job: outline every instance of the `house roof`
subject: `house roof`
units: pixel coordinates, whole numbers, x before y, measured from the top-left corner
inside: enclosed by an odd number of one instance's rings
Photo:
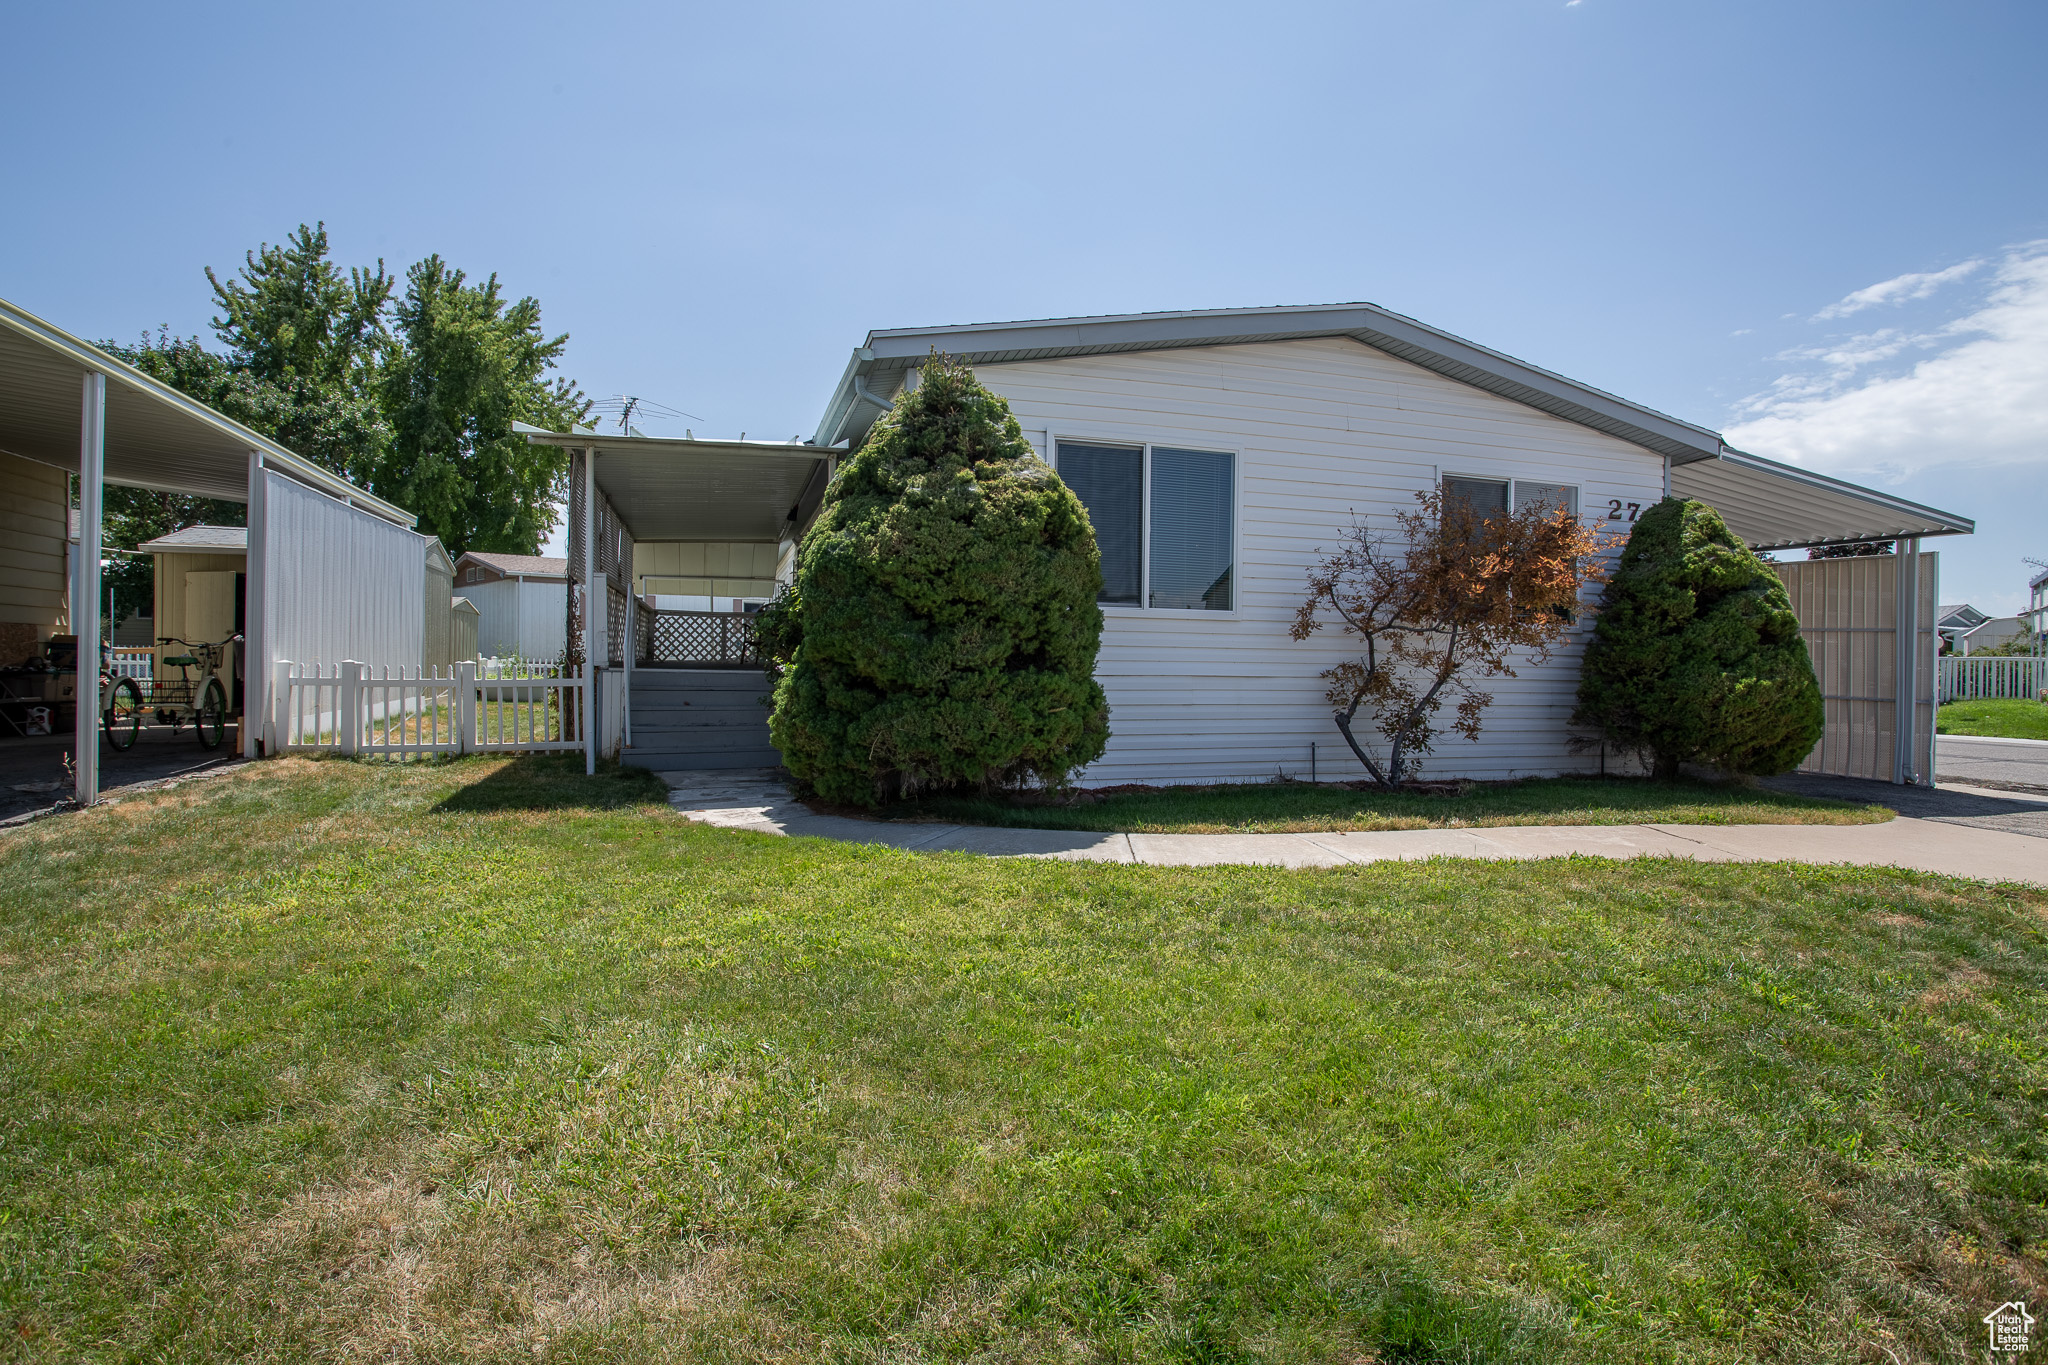
[[[1874,490],[1728,448],[1718,433],[1618,397],[1372,304],[1352,303],[1096,316],[872,331],[850,358],[813,439],[813,446],[859,445],[909,371],[924,363],[934,349],[974,365],[1141,351],[1347,336],[1433,372],[1635,444],[1670,461],[1672,492],[1714,505],[1735,532],[1759,550],[1973,532],[1975,522]]]
[[[83,380],[88,373],[105,374],[104,479],[109,483],[240,501],[247,499],[250,453],[260,452],[266,466],[382,518],[410,528],[416,518],[222,414],[28,312],[0,298],[0,450],[74,473],[79,471]]]
[[[247,528],[198,525],[178,530],[139,545],[138,552],[247,553]]]
[[[813,440],[827,446],[850,439],[856,446],[887,405],[876,391],[893,392],[903,371],[920,366],[934,349],[976,365],[1110,353],[1347,336],[1435,372],[1637,444],[1678,462],[1714,458],[1722,447],[1718,434],[1368,303],[1286,306],[1096,316],[871,331],[850,359]]]
[[[473,562],[508,576],[553,577],[567,579],[567,559],[560,557],[506,554],[493,552],[466,551],[456,562],[458,570],[463,564]]]

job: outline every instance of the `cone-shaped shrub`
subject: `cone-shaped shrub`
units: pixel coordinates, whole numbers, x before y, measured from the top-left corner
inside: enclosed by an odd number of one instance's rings
[[[1652,754],[1657,775],[1671,777],[1684,761],[1745,775],[1788,771],[1804,759],[1823,732],[1823,709],[1814,673],[1784,586],[1773,571],[1730,532],[1719,515],[1704,503],[1666,498],[1639,518],[1604,594],[1603,606],[1583,662],[1576,721],[1600,727],[1611,741]]]
[[[1101,627],[1099,554],[1083,505],[1024,439],[1004,400],[982,387],[969,367],[935,356],[917,388],[905,394],[836,475],[818,519],[799,547],[793,621],[778,633],[795,644],[776,691],[770,731],[791,773],[829,799],[869,805],[922,791],[1064,783],[1075,769],[1101,755],[1108,734],[1106,697],[1093,675]]]

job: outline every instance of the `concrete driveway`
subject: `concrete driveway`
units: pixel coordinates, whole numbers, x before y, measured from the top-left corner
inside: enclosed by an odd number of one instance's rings
[[[1965,783],[1990,786],[2004,786],[2048,792],[2048,741],[1983,738],[1942,735],[1937,737],[1936,763],[1938,783]]]

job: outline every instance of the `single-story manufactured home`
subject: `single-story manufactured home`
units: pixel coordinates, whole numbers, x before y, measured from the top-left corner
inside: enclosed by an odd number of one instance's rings
[[[1971,520],[1732,449],[1715,433],[1369,304],[1091,317],[875,331],[853,353],[809,441],[733,442],[534,432],[528,438],[572,451],[569,639],[600,700],[590,745],[654,767],[748,766],[771,761],[756,681],[735,683],[722,671],[751,664],[744,610],[663,610],[639,586],[640,565],[714,546],[729,557],[741,545],[787,582],[796,542],[815,515],[836,458],[857,447],[934,350],[969,362],[1089,508],[1103,556],[1105,628],[1098,673],[1110,700],[1112,740],[1084,783],[1179,783],[1359,775],[1333,729],[1320,675],[1346,647],[1334,631],[1298,644],[1287,635],[1311,565],[1335,548],[1354,518],[1383,518],[1440,485],[1497,506],[1561,499],[1601,527],[1623,535],[1638,513],[1669,493],[1707,501],[1759,552],[1890,539],[1897,555],[1781,563],[1821,678],[1829,729],[1808,767],[1900,781],[1932,780],[1937,558],[1920,541],[1972,531]],[[1592,770],[1610,759],[1571,726],[1578,647],[1495,683],[1481,741],[1445,738],[1428,761],[1431,775],[1494,778]],[[584,611],[585,585],[602,581],[606,610]]]

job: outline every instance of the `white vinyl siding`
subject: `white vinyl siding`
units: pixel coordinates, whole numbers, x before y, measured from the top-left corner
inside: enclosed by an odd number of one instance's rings
[[[1380,521],[1449,474],[1577,488],[1582,508],[1598,510],[1612,497],[1648,506],[1661,496],[1662,460],[1639,447],[1449,380],[1348,339],[1332,338],[984,365],[976,372],[1005,398],[1035,447],[1048,454],[1057,440],[1238,452],[1233,612],[1108,611],[1097,673],[1110,698],[1112,736],[1107,753],[1082,776],[1087,783],[1243,780],[1308,774],[1313,742],[1322,779],[1363,777],[1332,724],[1319,673],[1347,653],[1347,639],[1330,626],[1300,644],[1287,637],[1311,565],[1336,548],[1355,513]],[[1448,734],[1425,761],[1428,775],[1498,777],[1588,769],[1599,756],[1574,751],[1566,728],[1577,677],[1577,644],[1546,667],[1481,684],[1495,695],[1479,745]]]
[[[5,633],[10,657],[0,658],[0,664],[13,665],[39,648],[40,641],[68,626],[68,602],[66,532],[67,476],[62,470],[0,453],[0,623],[24,628]]]

